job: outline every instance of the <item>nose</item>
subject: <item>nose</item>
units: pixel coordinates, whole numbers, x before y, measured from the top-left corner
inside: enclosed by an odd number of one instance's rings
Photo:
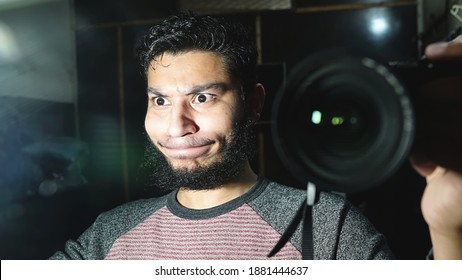
[[[178,105],[171,108],[169,119],[168,128],[168,134],[172,137],[181,137],[190,134],[192,134],[198,131],[198,127],[194,120],[194,115],[192,110],[189,106],[185,104],[186,105]]]

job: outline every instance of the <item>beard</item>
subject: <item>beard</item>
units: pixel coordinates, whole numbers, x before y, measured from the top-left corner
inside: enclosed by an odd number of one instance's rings
[[[193,169],[185,168],[174,168],[158,148],[152,142],[148,135],[147,137],[144,159],[140,168],[148,186],[154,186],[162,193],[169,192],[180,188],[191,190],[207,190],[216,189],[227,183],[234,181],[242,172],[246,162],[251,160],[256,152],[255,129],[255,123],[251,121],[244,121],[241,123],[236,124],[235,128],[228,141],[225,141],[220,150],[221,155],[220,159],[205,166],[199,166]]]

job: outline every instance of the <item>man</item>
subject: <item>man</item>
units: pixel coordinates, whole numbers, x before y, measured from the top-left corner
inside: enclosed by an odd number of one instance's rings
[[[132,202],[100,215],[93,225],[76,241],[68,241],[64,251],[53,254],[52,259],[265,259],[280,237],[304,199],[304,191],[286,187],[258,176],[250,169],[249,160],[254,150],[252,128],[260,116],[265,94],[263,86],[255,81],[256,51],[251,39],[243,28],[217,17],[182,15],[172,17],[151,29],[144,39],[139,52],[147,79],[148,104],[145,126],[150,141],[148,167],[152,169],[152,180],[156,186],[172,192],[162,197]],[[393,257],[384,239],[359,212],[340,196],[323,192],[313,211],[314,258],[319,259],[385,259]],[[460,229],[462,224],[460,212],[451,214],[452,219],[439,220],[439,215],[447,216],[436,203],[458,205],[450,211],[461,211],[462,179],[459,174],[429,170],[416,163],[423,175],[428,175],[429,189],[435,185],[435,192],[454,192],[447,202],[437,201],[432,195],[423,207],[435,240],[434,256],[440,258],[458,258],[461,250],[446,247],[462,240]],[[299,227],[287,244],[272,259],[301,259],[301,231]]]

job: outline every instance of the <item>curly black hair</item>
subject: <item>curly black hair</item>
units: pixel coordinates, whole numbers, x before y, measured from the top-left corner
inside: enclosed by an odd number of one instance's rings
[[[182,13],[173,16],[150,28],[149,32],[140,40],[137,50],[143,72],[144,78],[146,79],[150,64],[155,58],[163,53],[167,53],[176,54],[184,52],[196,50],[213,52],[224,57],[228,73],[234,79],[240,84],[244,93],[247,93],[254,88],[256,81],[256,73],[257,51],[255,46],[255,42],[246,28],[240,23],[231,21],[220,16],[199,15],[195,15],[191,13]]]

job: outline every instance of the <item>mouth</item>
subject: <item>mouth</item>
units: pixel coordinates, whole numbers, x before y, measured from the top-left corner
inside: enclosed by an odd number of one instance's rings
[[[175,159],[195,159],[202,156],[206,154],[210,151],[212,145],[215,141],[208,139],[192,139],[194,140],[183,141],[185,140],[180,141],[168,140],[164,142],[158,142],[159,146],[161,147],[167,157]]]

